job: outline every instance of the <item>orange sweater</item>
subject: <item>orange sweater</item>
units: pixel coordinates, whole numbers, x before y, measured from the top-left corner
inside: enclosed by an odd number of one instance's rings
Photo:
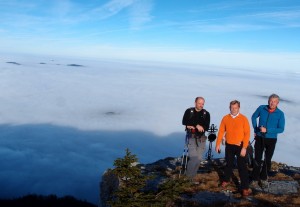
[[[245,149],[248,145],[250,137],[250,126],[247,117],[243,115],[240,113],[236,118],[232,118],[230,114],[224,116],[222,120],[220,125],[217,139],[216,146],[220,146],[220,144],[225,132],[226,143],[236,145],[240,146],[242,141],[243,142],[243,146]]]

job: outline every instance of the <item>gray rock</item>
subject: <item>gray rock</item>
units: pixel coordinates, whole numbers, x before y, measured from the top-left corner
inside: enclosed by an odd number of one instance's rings
[[[298,193],[299,187],[299,185],[297,181],[270,181],[269,184],[268,188],[260,188],[254,189],[259,192],[263,192],[272,194],[277,195],[284,195]]]

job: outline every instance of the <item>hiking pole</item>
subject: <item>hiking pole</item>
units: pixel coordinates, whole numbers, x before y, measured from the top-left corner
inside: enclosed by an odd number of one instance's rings
[[[186,145],[187,147],[185,158],[185,163],[184,170],[183,174],[185,174],[187,170],[187,164],[188,160],[189,150],[188,145]]]
[[[181,166],[179,175],[179,179],[182,172],[182,168],[184,167],[183,175],[184,174],[186,173],[187,162],[188,160],[188,140],[189,136],[188,131],[186,134],[185,143],[183,151],[183,153],[181,161]],[[184,162],[185,159],[185,164]]]
[[[182,168],[186,168],[185,167],[184,161],[187,156],[188,150],[187,146],[185,144],[184,148],[181,160],[181,166],[179,175],[179,179],[182,172]],[[185,171],[185,169],[183,172],[184,175]]]

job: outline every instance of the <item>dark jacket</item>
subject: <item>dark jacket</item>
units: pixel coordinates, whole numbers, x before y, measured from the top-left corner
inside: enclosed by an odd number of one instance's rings
[[[192,126],[196,127],[197,124],[201,125],[204,129],[206,132],[209,128],[210,124],[210,113],[204,109],[200,110],[202,111],[197,112],[194,107],[190,108],[185,111],[182,121],[182,124],[186,126]],[[200,134],[199,131],[198,134]]]

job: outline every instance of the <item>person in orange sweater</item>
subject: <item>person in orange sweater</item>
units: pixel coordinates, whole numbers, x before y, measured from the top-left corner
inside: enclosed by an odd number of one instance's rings
[[[239,174],[241,182],[241,190],[242,196],[246,197],[250,194],[249,185],[249,178],[247,166],[246,161],[246,150],[249,142],[250,136],[250,126],[247,117],[240,113],[239,114],[240,106],[240,102],[236,100],[230,102],[230,114],[225,115],[220,123],[218,135],[215,148],[216,152],[220,153],[220,146],[223,137],[225,133],[226,142],[225,147],[225,154],[226,166],[224,172],[224,179],[222,183],[222,187],[226,187],[229,183],[232,175],[234,166],[235,156],[237,157],[237,162]]]

